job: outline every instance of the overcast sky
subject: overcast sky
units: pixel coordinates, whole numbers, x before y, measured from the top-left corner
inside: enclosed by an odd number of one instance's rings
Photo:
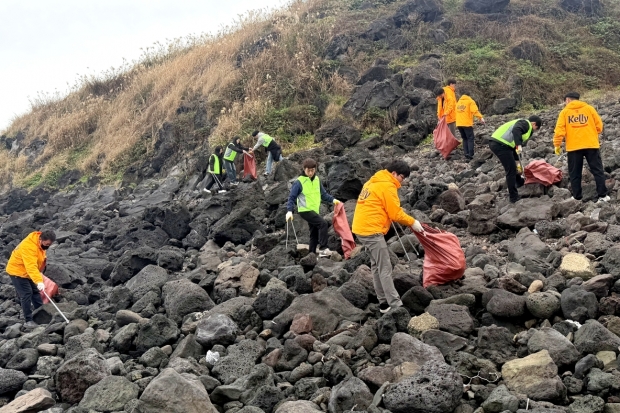
[[[111,67],[119,67],[124,59],[131,61],[139,57],[142,49],[157,43],[191,34],[214,33],[233,22],[239,15],[255,9],[280,7],[289,2],[284,0],[38,0],[0,0],[0,123],[0,131],[4,130],[15,116],[29,111],[29,98],[35,98],[38,92],[53,93],[57,91],[66,92],[69,85],[73,85],[80,75],[99,74]]]

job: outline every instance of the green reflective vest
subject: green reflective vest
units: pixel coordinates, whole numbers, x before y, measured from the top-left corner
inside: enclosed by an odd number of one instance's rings
[[[521,119],[517,119],[506,123],[501,126],[492,134],[492,138],[512,148],[515,148],[515,144],[512,132],[514,125]],[[527,121],[529,125],[529,129],[526,134],[522,135],[522,140],[524,144],[530,137],[532,133],[533,129],[531,122]]]
[[[232,162],[235,160],[237,153],[237,152],[230,148],[231,147],[229,146],[234,144],[232,143],[227,146],[223,159],[228,161]]]
[[[319,212],[321,200],[320,183],[318,176],[315,176],[313,180],[306,176],[300,176],[298,179],[302,186],[302,191],[297,199],[298,212],[303,212],[312,211],[318,214]]]
[[[222,171],[219,158],[216,154],[212,154],[210,158],[214,158],[213,167],[213,169],[211,166],[209,161],[209,165],[208,172],[220,175]]]
[[[264,134],[262,135],[263,141],[263,145],[266,149],[269,145],[273,140],[274,139],[270,136],[266,134]]]

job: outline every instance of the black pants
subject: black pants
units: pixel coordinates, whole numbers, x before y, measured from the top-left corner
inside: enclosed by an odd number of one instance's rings
[[[524,180],[521,176],[517,174],[516,163],[518,160],[518,156],[515,149],[497,141],[489,140],[489,147],[493,153],[497,156],[504,168],[506,173],[506,182],[509,193],[510,201],[514,202],[518,201],[519,197],[517,188],[524,185]]]
[[[313,211],[309,211],[305,212],[300,212],[299,214],[301,218],[308,222],[310,232],[309,251],[312,253],[316,253],[317,244],[322,248],[327,247],[328,241],[328,223],[323,218]]]
[[[25,278],[14,276],[10,276],[12,282],[20,299],[22,309],[26,322],[32,321],[32,307],[33,305],[35,310],[42,306],[43,304],[40,294],[35,283],[29,278]]]
[[[209,172],[207,172],[207,178],[206,176],[207,181],[205,187],[205,189],[210,190],[213,185],[216,183],[221,191],[223,188],[222,184],[221,184],[223,180],[223,175],[221,174],[213,174]],[[216,176],[217,180],[213,177]]]
[[[463,144],[464,154],[467,159],[472,159],[474,155],[474,139],[475,139],[473,127],[458,127],[458,129],[462,138]]]
[[[574,198],[578,200],[582,199],[582,189],[581,184],[582,178],[583,162],[584,156],[589,166],[589,168],[594,177],[596,185],[597,193],[599,198],[605,197],[608,193],[605,183],[604,171],[599,149],[582,149],[579,150],[567,152],[568,167],[571,186]]]

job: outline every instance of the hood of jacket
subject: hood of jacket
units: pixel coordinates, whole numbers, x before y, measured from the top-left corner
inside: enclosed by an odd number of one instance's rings
[[[398,190],[401,186],[400,182],[388,171],[385,169],[381,170],[376,173],[370,178],[368,182],[371,183],[380,183],[378,182],[393,183],[396,187]]]
[[[573,100],[566,105],[566,109],[573,110],[581,109],[582,108],[588,104],[584,102],[577,100]]]

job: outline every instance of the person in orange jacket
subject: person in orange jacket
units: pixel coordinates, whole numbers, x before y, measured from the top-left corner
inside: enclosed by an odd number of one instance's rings
[[[41,271],[44,269],[46,261],[46,251],[56,239],[55,231],[47,230],[42,232],[32,232],[14,249],[6,266],[6,271],[9,275],[19,297],[26,322],[23,327],[31,329],[37,326],[32,317],[32,306],[35,310],[43,305],[40,293],[45,288]]]
[[[436,93],[438,103],[437,110],[437,116],[440,121],[442,117],[446,117],[446,122],[453,135],[456,137],[456,103],[457,103],[455,91],[456,85],[456,80],[452,79],[449,79],[446,86],[437,90]]]
[[[485,124],[485,120],[480,112],[476,103],[464,90],[463,93],[458,101],[456,105],[456,126],[462,138],[465,157],[467,161],[472,161],[474,154],[474,140],[475,138],[473,126],[474,122],[474,118],[478,118],[481,123]]]
[[[576,92],[570,92],[565,97],[565,107],[560,113],[557,121],[553,140],[556,154],[560,156],[562,140],[566,140],[566,149],[570,181],[574,199],[582,200],[582,190],[581,185],[583,165],[583,159],[585,158],[594,177],[596,183],[598,202],[609,202],[608,190],[605,184],[604,170],[600,152],[599,134],[603,131],[603,123],[595,108],[579,100],[581,96]]]
[[[393,221],[410,227],[417,232],[424,232],[421,223],[405,213],[401,206],[397,191],[401,186],[402,182],[410,175],[410,168],[408,164],[402,161],[393,161],[383,170],[379,171],[365,183],[358,198],[352,224],[352,231],[358,238],[363,246],[368,249],[371,257],[371,271],[373,275],[373,283],[380,305],[380,312],[385,313],[392,309],[403,305],[399,295],[395,288],[391,277],[392,271],[388,248],[384,236],[389,230]]]

